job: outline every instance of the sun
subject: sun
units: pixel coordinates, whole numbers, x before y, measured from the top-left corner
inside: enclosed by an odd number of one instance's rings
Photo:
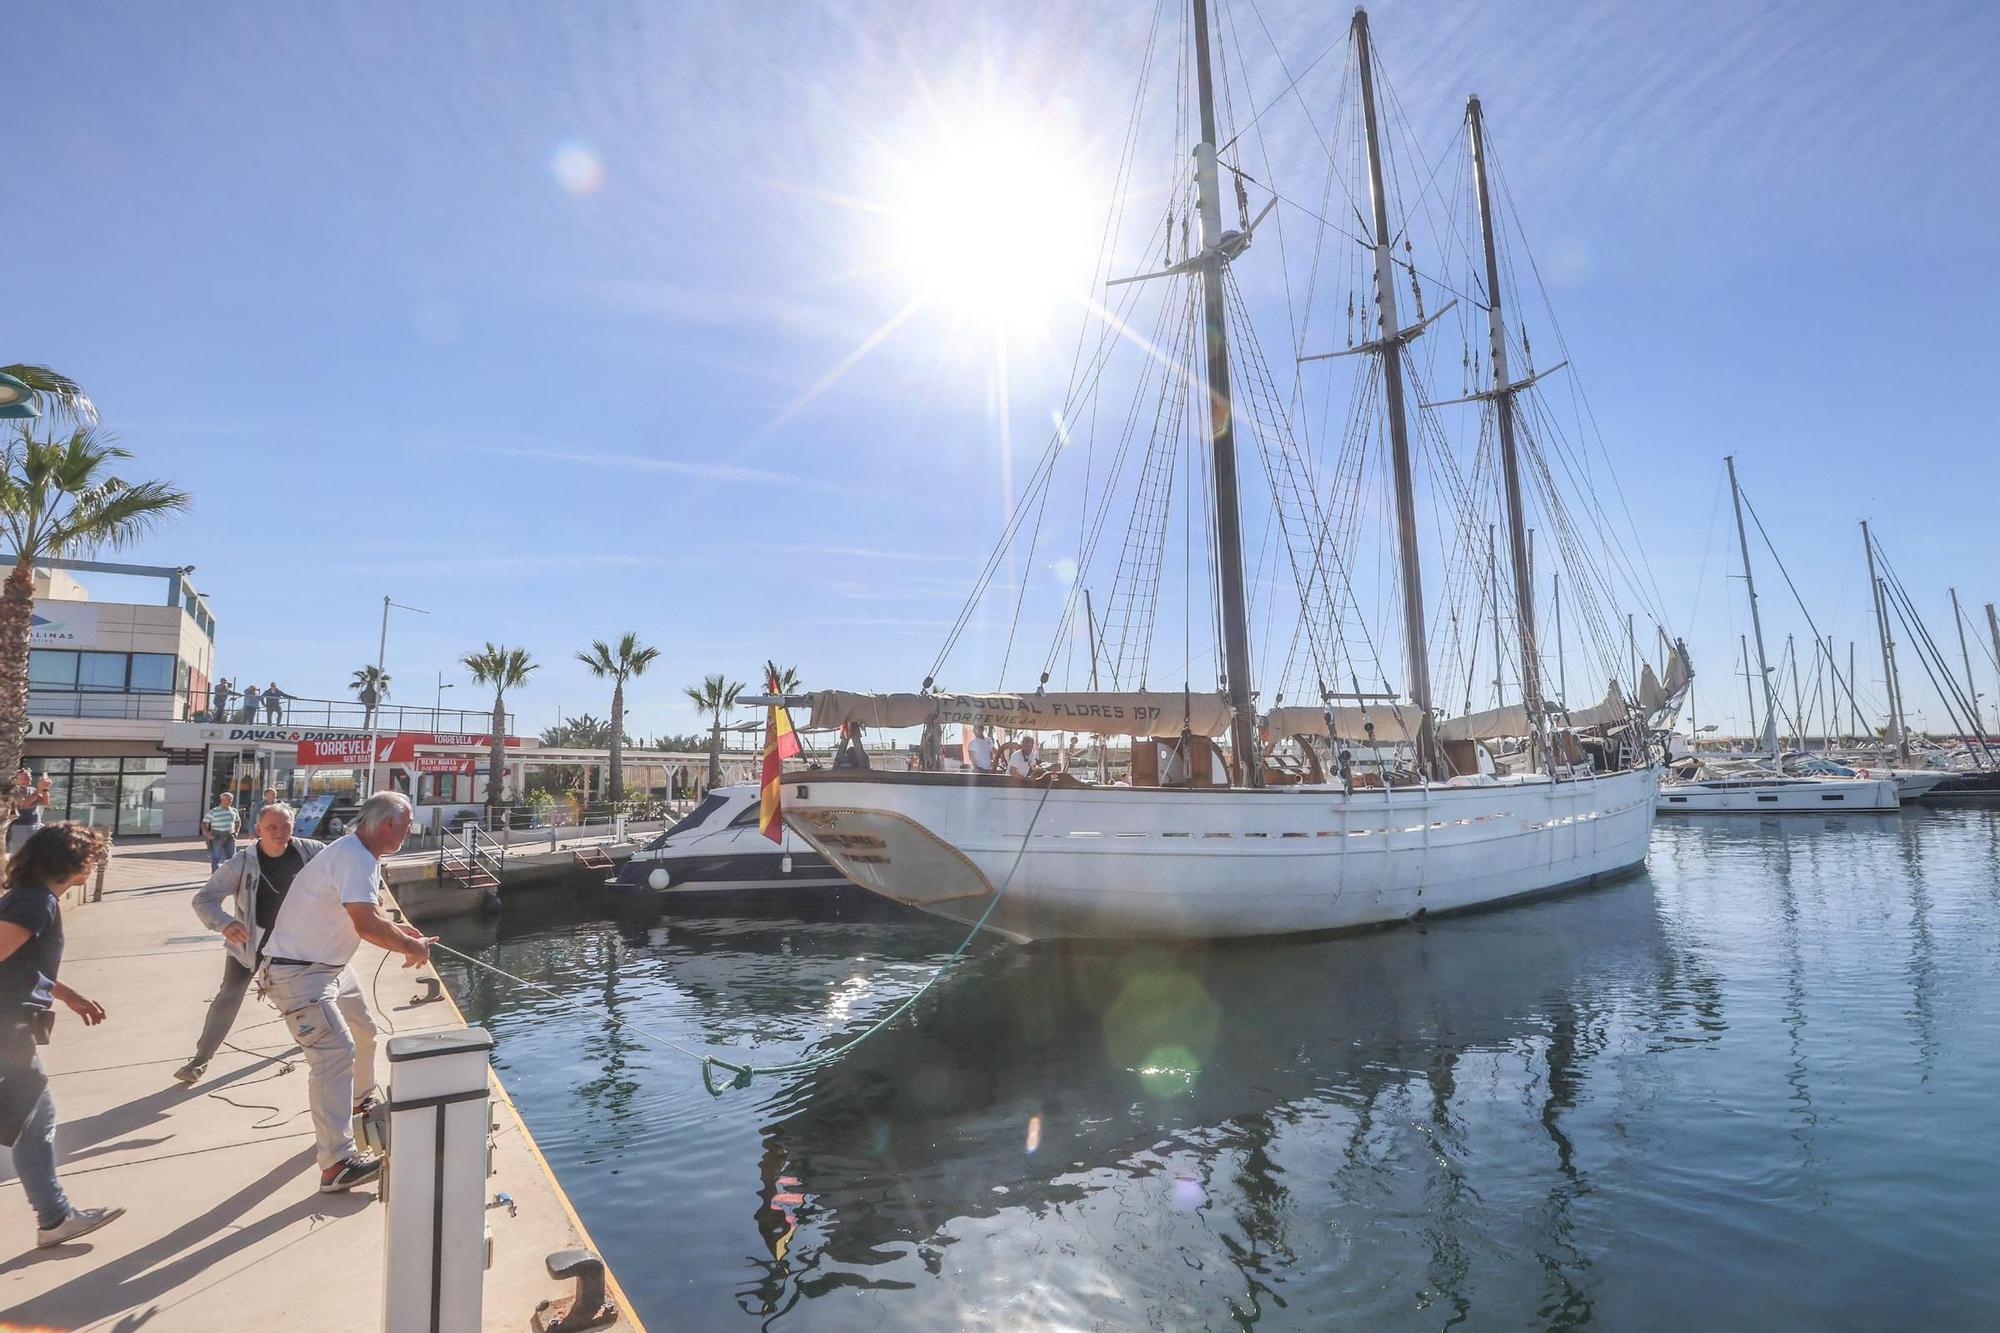
[[[942,312],[964,329],[1013,340],[1047,337],[1074,325],[1088,295],[1102,234],[1103,201],[1091,191],[1078,144],[1058,126],[986,114],[956,123],[934,122],[917,141],[889,154],[881,193],[887,266],[908,286],[910,297]]]

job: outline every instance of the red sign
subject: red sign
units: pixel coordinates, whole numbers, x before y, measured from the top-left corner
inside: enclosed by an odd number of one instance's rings
[[[491,746],[491,734],[446,734],[411,732],[399,732],[376,737],[376,759],[380,762],[408,765],[432,756],[417,756],[417,746],[442,746],[487,749]],[[370,762],[369,738],[365,735],[336,737],[299,738],[297,742],[297,763],[302,766],[367,766]],[[417,762],[416,772],[471,772],[471,768],[427,767]],[[506,746],[519,747],[519,738],[503,737]],[[455,756],[435,756],[440,759],[456,761]]]
[[[471,775],[475,770],[475,760],[469,756],[431,755],[419,755],[414,757],[414,768],[417,773]]]
[[[370,740],[367,736],[353,737],[301,739],[298,743],[296,763],[301,766],[339,766],[358,767],[370,765],[371,759]],[[388,759],[388,750],[395,738],[384,736],[376,741],[381,758]]]

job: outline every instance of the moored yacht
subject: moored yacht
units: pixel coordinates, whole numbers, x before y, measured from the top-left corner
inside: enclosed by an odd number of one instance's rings
[[[787,828],[780,843],[772,843],[759,829],[759,788],[748,783],[714,788],[685,816],[636,853],[604,885],[615,892],[648,895],[659,900],[736,895],[767,897],[790,893],[822,893],[837,890],[848,882],[811,846]]]

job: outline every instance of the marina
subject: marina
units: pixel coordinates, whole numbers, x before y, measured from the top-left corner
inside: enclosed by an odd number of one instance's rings
[[[17,28],[25,163],[15,341],[0,359],[0,1329],[84,1330],[1204,1329],[1982,1329],[2000,1323],[2000,1144],[2000,558],[1978,516],[2000,483],[1976,389],[1993,358],[2000,135],[1977,55],[2000,45],[2000,10],[1928,0],[1897,16],[1752,3],[1594,16],[1525,5],[1330,9],[1283,0],[923,7],[531,6],[465,16],[372,0],[292,15],[93,13],[27,0]]]

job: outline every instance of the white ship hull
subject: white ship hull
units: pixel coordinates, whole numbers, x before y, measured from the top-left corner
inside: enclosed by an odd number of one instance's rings
[[[1724,813],[1824,813],[1850,811],[1872,812],[1893,811],[1900,807],[1895,779],[1746,777],[1671,784],[1661,790],[1658,800],[1661,812],[1676,814]]]
[[[1336,787],[1302,786],[1260,791],[1048,786],[1002,778],[949,775],[806,774],[786,778],[786,820],[851,881],[877,894],[953,920],[974,923],[991,907],[986,927],[1013,939],[1205,939],[1335,931],[1472,908],[1603,879],[1640,866],[1646,855],[1659,791],[1657,768],[1557,783],[1538,776],[1482,785],[1343,792]]]

